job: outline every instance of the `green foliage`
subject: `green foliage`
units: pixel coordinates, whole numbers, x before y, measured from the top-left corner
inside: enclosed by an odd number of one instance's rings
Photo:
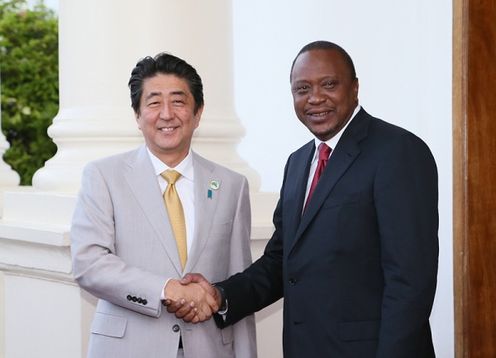
[[[51,123],[58,110],[58,21],[54,13],[43,4],[42,0],[32,8],[27,7],[26,0],[0,0],[0,65],[1,87],[1,111],[2,129],[11,147],[4,155],[4,159],[21,177],[21,184],[30,185],[33,174],[39,168],[43,166],[44,162],[55,154],[56,147],[47,134],[46,130]]]

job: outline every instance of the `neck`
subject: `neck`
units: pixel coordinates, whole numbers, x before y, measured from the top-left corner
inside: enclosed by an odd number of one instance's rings
[[[178,151],[172,152],[157,152],[150,149],[155,156],[170,168],[174,168],[184,160],[187,156],[189,152],[189,148],[186,152],[176,152]]]

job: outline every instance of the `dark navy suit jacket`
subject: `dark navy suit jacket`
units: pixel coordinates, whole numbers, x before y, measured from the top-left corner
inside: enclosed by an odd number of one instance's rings
[[[244,271],[219,284],[224,288],[228,301],[228,313],[225,321],[215,318],[220,326],[230,324],[284,297],[284,312],[283,345],[285,357],[337,357],[427,358],[435,356],[430,331],[429,318],[436,288],[438,257],[438,204],[437,171],[433,156],[424,142],[410,132],[371,116],[361,109],[347,127],[328,162],[311,200],[302,216],[302,211],[310,164],[315,148],[313,140],[290,155],[285,168],[284,179],[274,217],[275,232],[267,245],[263,256]]]

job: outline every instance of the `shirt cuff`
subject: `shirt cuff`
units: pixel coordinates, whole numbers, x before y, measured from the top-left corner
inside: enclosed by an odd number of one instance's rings
[[[165,301],[166,297],[165,296],[165,288],[170,280],[172,279],[170,278],[168,278],[163,286],[161,293],[160,299],[162,300],[160,301]]]
[[[228,312],[228,300],[225,293],[224,289],[220,286],[214,285],[214,286],[219,292],[221,296],[221,306],[218,311],[217,314],[221,315],[225,321],[226,316]]]

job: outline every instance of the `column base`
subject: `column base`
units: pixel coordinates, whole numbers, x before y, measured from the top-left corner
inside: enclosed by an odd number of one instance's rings
[[[79,356],[85,356],[89,329],[89,324],[94,308],[94,299],[79,288],[72,278],[72,270],[69,235],[70,219],[75,202],[75,196],[35,191],[32,187],[21,187],[4,192],[4,214],[0,223],[0,356],[7,358],[21,357],[48,357],[61,358]]]

